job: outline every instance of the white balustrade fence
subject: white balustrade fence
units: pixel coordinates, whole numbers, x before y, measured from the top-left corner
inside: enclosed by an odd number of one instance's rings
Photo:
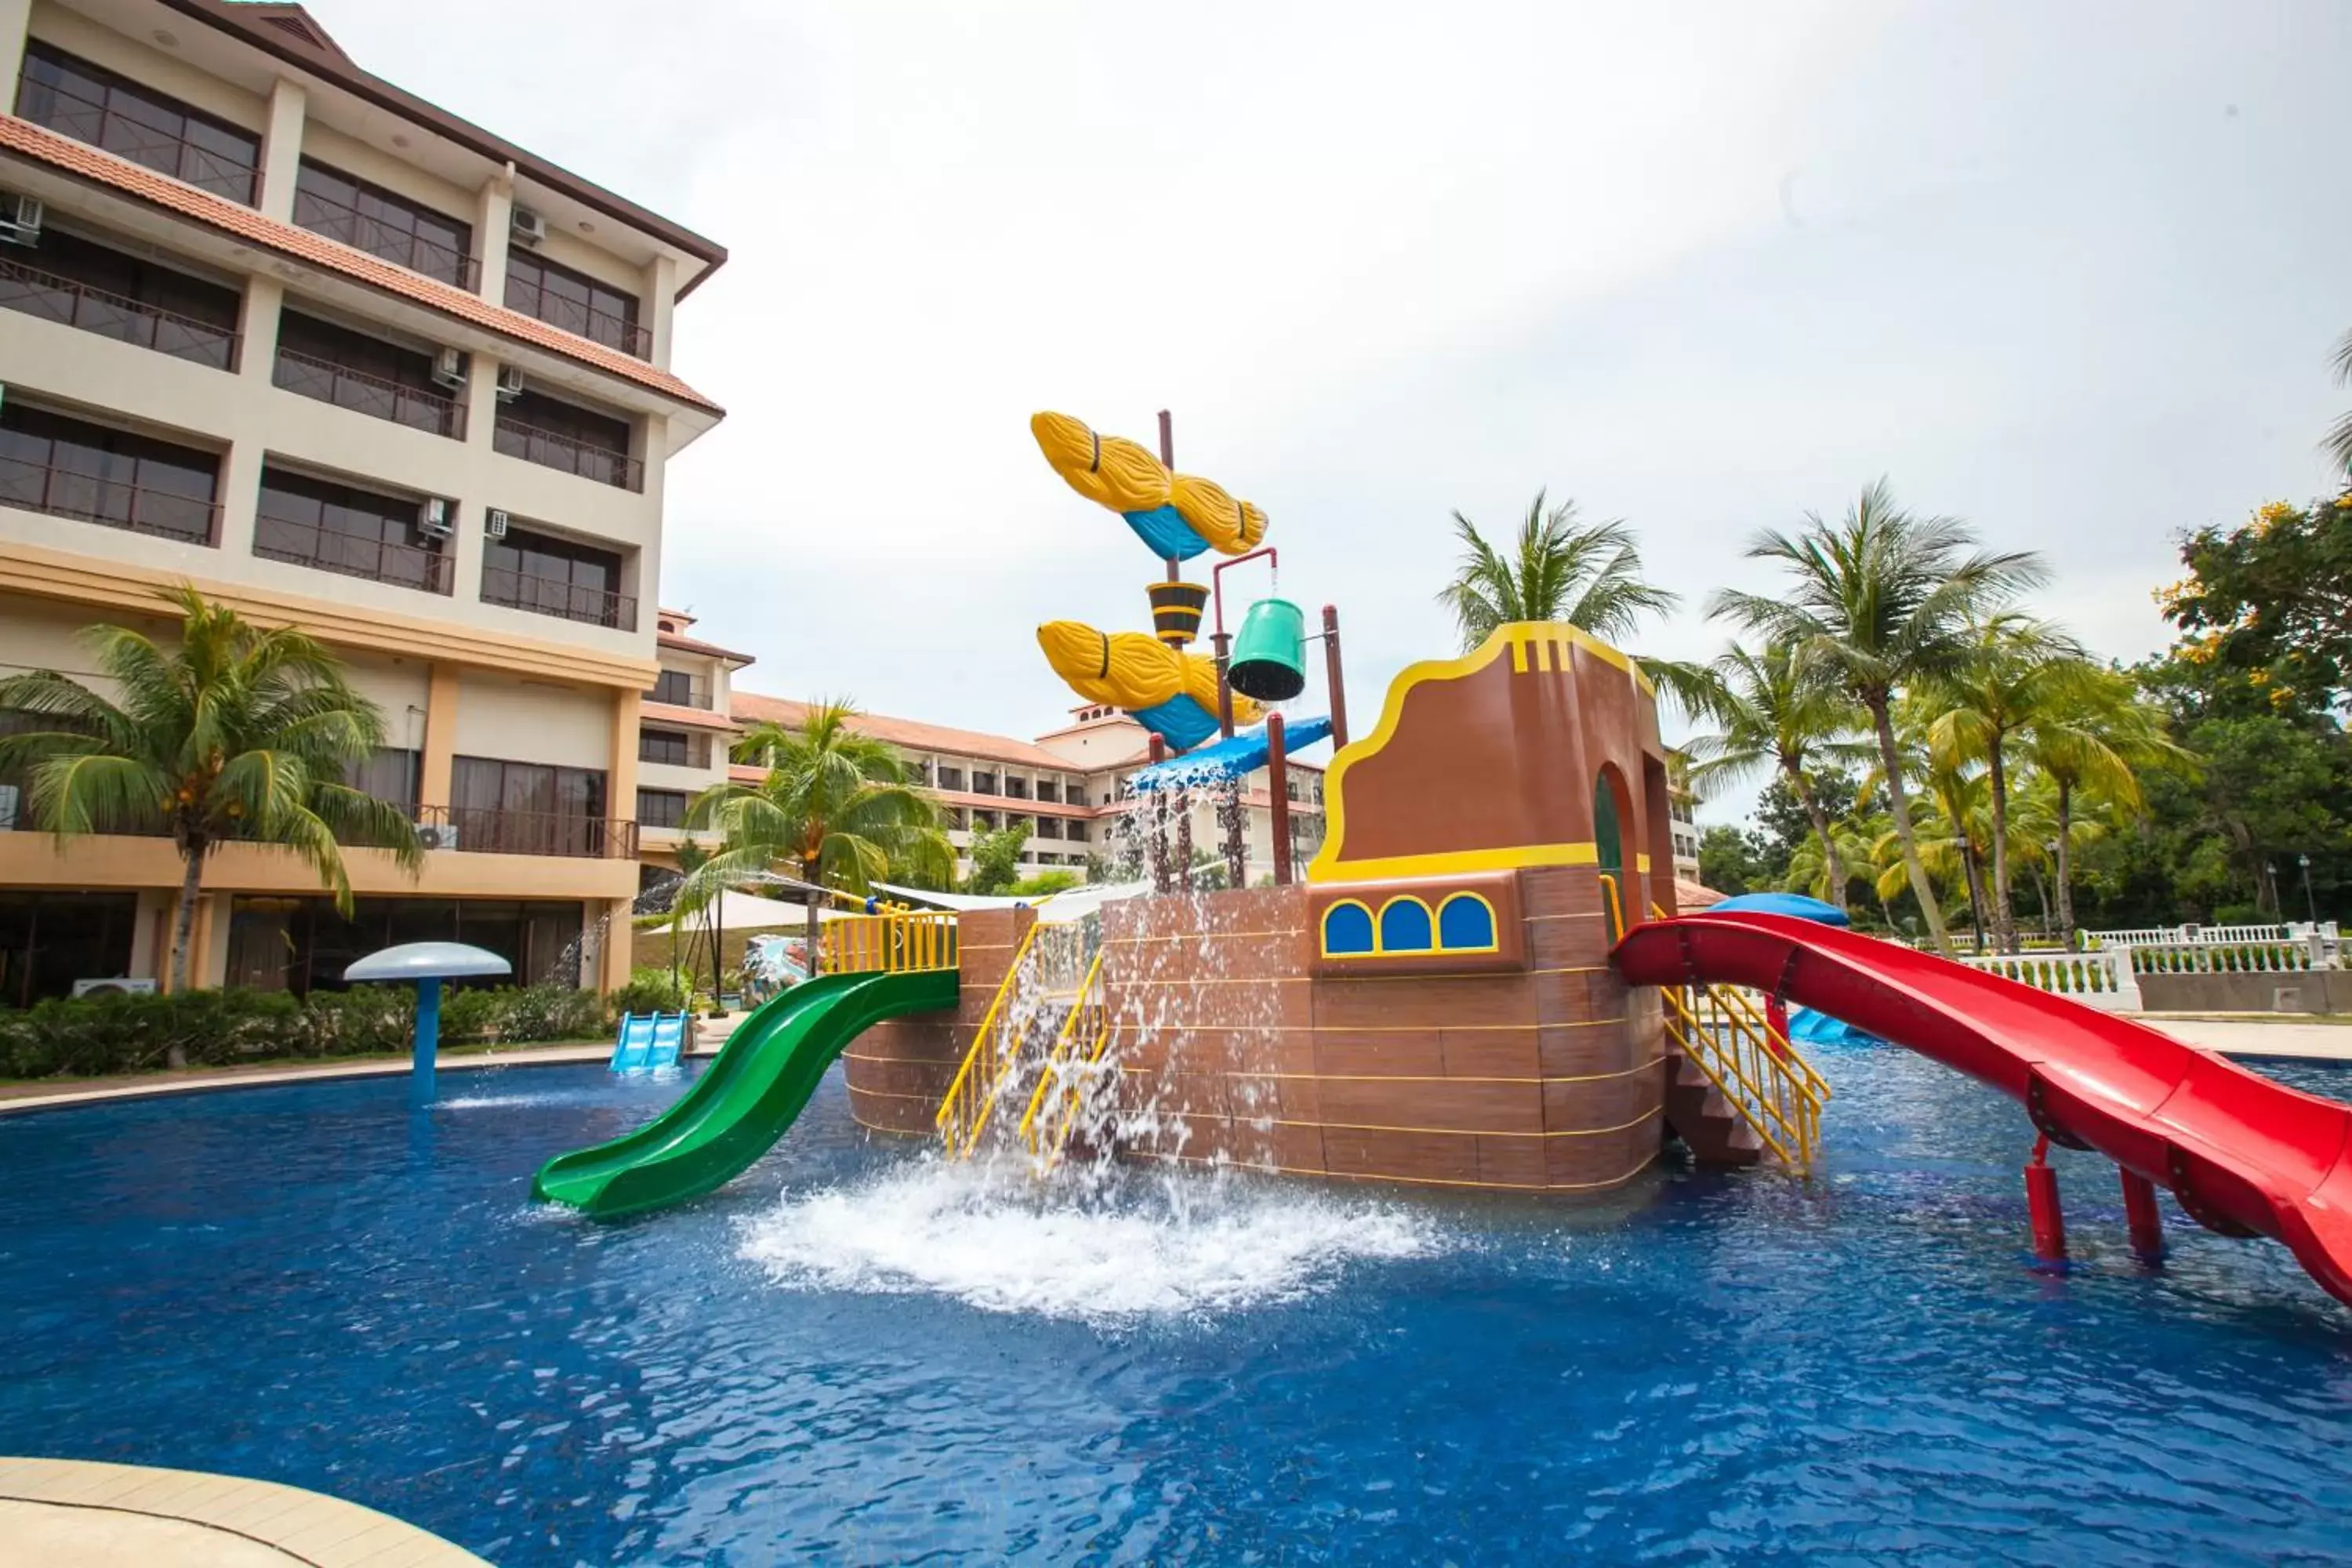
[[[2331,945],[2338,941],[2337,921],[2322,921],[2315,927],[2307,921],[2269,925],[2181,926],[2153,928],[2130,928],[2082,933],[2094,948],[2153,946],[2167,947],[2218,943],[2261,942],[2307,942],[2315,931]]]
[[[1959,955],[1958,963],[2105,1011],[2135,1013],[2142,1007],[2140,994],[2128,950],[2117,949],[2079,953],[2048,952],[2009,955]]]
[[[2315,942],[2305,941],[2252,941],[2138,945],[2121,951],[2126,954],[2135,973],[2168,974],[2297,973],[2334,966],[2326,953],[2315,953]]]

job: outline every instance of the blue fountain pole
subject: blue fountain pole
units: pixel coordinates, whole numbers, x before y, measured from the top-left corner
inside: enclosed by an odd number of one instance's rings
[[[418,981],[413,1046],[412,1093],[415,1099],[430,1100],[436,1093],[436,1065],[442,984],[438,978],[427,978]]]

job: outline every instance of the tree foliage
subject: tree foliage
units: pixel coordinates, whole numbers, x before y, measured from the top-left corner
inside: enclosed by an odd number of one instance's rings
[[[896,749],[856,729],[856,709],[842,701],[814,704],[797,726],[760,723],[733,746],[734,762],[766,769],[757,783],[723,783],[703,793],[688,806],[687,827],[718,833],[719,847],[688,877],[678,902],[683,909],[709,900],[721,889],[772,870],[787,870],[800,879],[856,893],[903,873],[937,879],[953,865],[953,850],[940,826],[936,808]]]
[[[1546,510],[1547,492],[1538,491],[1507,555],[1494,547],[1463,512],[1453,512],[1455,533],[1464,549],[1454,577],[1437,597],[1456,619],[1464,651],[1474,649],[1500,625],[1526,621],[1562,621],[1612,642],[1626,637],[1647,616],[1670,612],[1680,596],[1644,580],[1638,542],[1622,520],[1580,525],[1572,500]]]
[[[2282,712],[2341,705],[2352,689],[2352,490],[2330,500],[2298,508],[2277,500],[2261,507],[2247,522],[2227,531],[2209,527],[2186,535],[2179,548],[2189,575],[2159,594],[2166,613],[2187,636],[2175,652],[2179,659],[2242,678],[2245,697]],[[2347,435],[2352,437],[2352,416],[2347,416]]]
[[[1949,517],[1920,516],[1898,506],[1885,479],[1866,487],[1835,524],[1810,513],[1805,527],[1794,534],[1769,529],[1757,535],[1746,553],[1780,568],[1783,582],[1777,595],[1720,589],[1710,601],[1709,611],[1786,650],[1801,668],[1820,671],[1864,711],[1877,742],[1893,823],[1908,879],[1938,948],[1948,949],[1940,910],[1918,851],[1905,775],[1896,760],[1892,705],[1900,690],[1957,670],[1968,657],[1972,626],[2047,576],[2043,560],[2032,552],[1984,551],[1967,524]]]
[[[974,895],[999,896],[1012,892],[1020,878],[1018,867],[1030,833],[1024,822],[1016,819],[1000,829],[975,829],[969,850],[971,869],[962,890]]]
[[[128,627],[101,624],[81,634],[104,690],[50,669],[0,679],[0,710],[17,714],[17,731],[0,738],[0,772],[24,774],[31,822],[61,838],[91,834],[166,834],[183,858],[184,874],[169,961],[173,990],[188,988],[192,924],[206,858],[222,844],[239,840],[283,846],[305,860],[347,915],[352,897],[341,851],[345,843],[383,848],[413,874],[423,854],[405,804],[379,801],[345,781],[385,738],[383,714],[346,683],[340,662],[317,640],[294,627],[261,628],[184,584],[158,594],[180,616],[179,638],[168,647]]]

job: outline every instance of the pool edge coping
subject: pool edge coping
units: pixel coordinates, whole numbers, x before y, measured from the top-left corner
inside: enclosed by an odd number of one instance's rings
[[[404,1076],[414,1069],[407,1058],[387,1058],[381,1061],[314,1067],[280,1066],[231,1075],[110,1087],[97,1083],[50,1094],[0,1098],[0,1120],[98,1104],[162,1099],[247,1089],[280,1088],[297,1084]],[[440,1075],[519,1068],[575,1067],[608,1061],[609,1047],[558,1047],[536,1052],[444,1058],[436,1068]],[[688,1052],[690,1057],[706,1058],[715,1052]]]
[[[194,1470],[23,1455],[0,1455],[0,1500],[174,1521],[257,1543],[312,1568],[355,1568],[368,1561],[396,1561],[407,1568],[495,1568],[486,1560],[420,1527],[363,1504],[279,1482]]]

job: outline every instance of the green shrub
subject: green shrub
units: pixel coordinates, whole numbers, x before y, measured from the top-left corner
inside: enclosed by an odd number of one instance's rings
[[[613,1015],[680,1012],[688,1009],[690,998],[685,983],[667,970],[643,966],[635,969],[628,983],[606,997],[607,1011]]]
[[[49,999],[24,1010],[0,1009],[0,1078],[25,1079],[141,1072],[161,1069],[176,1043],[193,1067],[218,1067],[266,1061],[401,1053],[414,1038],[414,989],[401,985],[371,985],[298,999],[289,993],[231,989],[190,991],[180,994]],[[605,1002],[594,993],[560,985],[451,990],[443,996],[441,1039],[446,1044],[518,1044],[600,1038],[606,1029]]]
[[[505,1004],[498,1023],[496,1039],[509,1044],[590,1039],[604,1032],[605,1008],[603,998],[594,992],[554,984],[543,984],[501,992]]]

